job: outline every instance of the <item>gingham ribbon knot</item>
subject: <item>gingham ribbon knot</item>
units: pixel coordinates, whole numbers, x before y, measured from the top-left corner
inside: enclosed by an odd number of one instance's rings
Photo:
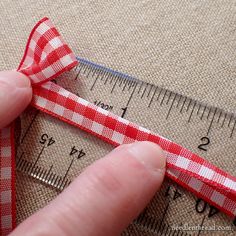
[[[23,58],[18,69],[22,73],[26,75],[30,78],[33,89],[33,97],[31,105],[44,112],[95,135],[104,140],[116,146],[122,144],[146,140],[159,144],[165,151],[167,158],[167,166],[166,175],[177,183],[222,211],[232,217],[236,217],[236,178],[228,173],[220,169],[197,155],[175,143],[131,122],[102,109],[75,95],[56,84],[49,81],[65,71],[69,70],[77,64],[77,60],[72,52],[64,42],[56,29],[48,19],[44,18],[35,26],[29,38]],[[15,227],[16,211],[15,213],[14,168],[14,139],[13,126],[0,130],[0,195],[0,216],[1,220],[0,229],[1,235],[7,235]]]

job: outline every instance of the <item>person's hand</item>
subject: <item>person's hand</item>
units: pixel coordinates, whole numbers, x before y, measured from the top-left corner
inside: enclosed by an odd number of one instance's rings
[[[11,236],[30,235],[54,235],[61,236],[70,235],[74,236],[107,235],[119,235],[141,212],[149,202],[160,187],[164,178],[166,159],[160,147],[154,143],[148,142],[137,142],[132,144],[122,145],[114,150],[103,158],[98,160],[88,167],[54,200],[47,206],[37,212],[22,223],[12,232]],[[29,104],[32,95],[32,91],[27,77],[20,73],[16,72],[0,72],[0,128],[1,128],[13,121],[25,108]]]

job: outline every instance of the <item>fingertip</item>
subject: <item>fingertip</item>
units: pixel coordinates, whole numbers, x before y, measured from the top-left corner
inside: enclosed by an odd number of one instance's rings
[[[21,73],[16,71],[4,71],[0,72],[0,128],[4,127],[13,121],[16,117],[20,115],[25,108],[27,107],[30,102],[32,98],[32,90],[30,81],[28,77]]]

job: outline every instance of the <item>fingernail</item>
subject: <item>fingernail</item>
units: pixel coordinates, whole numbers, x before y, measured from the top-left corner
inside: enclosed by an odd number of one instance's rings
[[[129,145],[128,146],[128,150],[134,158],[135,158],[145,166],[150,169],[155,171],[156,170],[164,170],[166,166],[166,158],[164,153],[162,149],[156,144],[152,142],[144,141],[140,142],[136,142]]]

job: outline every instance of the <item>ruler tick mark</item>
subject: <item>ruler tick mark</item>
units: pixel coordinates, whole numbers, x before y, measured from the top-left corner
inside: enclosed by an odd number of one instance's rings
[[[200,110],[201,108],[201,104],[199,102],[198,107],[198,109],[196,114],[199,115]]]
[[[185,97],[180,110],[180,113],[182,113],[183,109],[187,99],[186,95]]]
[[[35,113],[35,114],[28,127],[25,132],[25,133],[22,138],[21,141],[22,144],[25,138],[32,126],[35,120],[39,113],[39,111],[38,109]]]
[[[163,103],[167,92],[167,90],[165,90],[165,92],[161,101],[160,105],[161,107]]]
[[[200,118],[202,121],[206,108],[206,106],[204,106],[204,109]]]
[[[217,109],[215,108],[212,119],[211,120],[207,133],[207,137],[208,136],[212,126],[215,116]]]
[[[21,161],[23,156],[24,156],[24,152],[22,152],[19,158],[16,163],[16,166],[18,166],[20,161]]]
[[[43,152],[45,148],[45,146],[43,146],[40,152],[37,157],[37,158],[34,163],[31,169],[31,171],[33,171],[39,160],[41,156],[41,155]]]
[[[99,77],[99,74],[98,74],[95,79],[93,85],[92,83],[92,88],[91,86],[90,91],[92,91]]]
[[[192,102],[192,99],[190,99],[188,104],[187,107],[186,111],[187,113]]]
[[[112,94],[115,88],[118,81],[118,78],[117,78],[112,88],[111,93]]]
[[[138,92],[139,95],[140,92],[144,82],[141,82],[140,85]]]
[[[232,113],[231,115],[228,123],[228,128],[230,125],[231,121],[233,117]]]
[[[154,87],[153,83],[150,87],[149,91],[147,95],[147,99],[149,97],[153,87]],[[150,84],[149,83],[149,85],[150,85]]]
[[[177,108],[178,108],[181,100],[183,96],[182,95],[178,95],[179,97],[176,107]]]
[[[217,121],[217,123],[219,123],[222,113],[222,111],[220,111]]]
[[[170,92],[168,98],[166,102],[166,104],[167,106],[169,102],[172,95],[172,92]]]
[[[126,105],[127,108],[130,102],[137,87],[137,83],[136,83],[130,96],[128,101]]]
[[[167,114],[166,118],[167,120],[169,116],[171,111],[177,95],[176,93],[175,96],[173,99],[170,107]]]
[[[145,88],[141,96],[142,99],[146,91],[148,84],[149,83],[147,83]]]
[[[158,88],[157,86],[154,91],[150,101],[148,105],[148,107],[149,109],[153,101],[155,95]]]
[[[207,120],[208,120],[212,111],[212,108],[210,108],[207,116]]]
[[[226,112],[223,120],[223,121],[221,125],[221,129],[223,127],[227,116]]]
[[[127,85],[128,81],[127,79],[122,90],[123,91],[124,91]]]
[[[232,138],[234,131],[236,123],[236,119],[234,119],[234,122],[233,127],[231,131],[230,138]]]
[[[190,123],[192,115],[194,111],[196,104],[196,102],[194,102],[194,104],[189,117],[188,122],[189,123]]]
[[[164,219],[168,210],[169,206],[169,202],[168,201],[166,208],[165,206],[164,212],[162,216],[162,219],[161,219],[159,227],[157,232],[159,232],[161,228],[164,221]]]
[[[202,230],[201,229],[204,223],[205,219],[206,216],[204,216],[200,225],[200,228],[198,232],[197,236],[200,236]]]

